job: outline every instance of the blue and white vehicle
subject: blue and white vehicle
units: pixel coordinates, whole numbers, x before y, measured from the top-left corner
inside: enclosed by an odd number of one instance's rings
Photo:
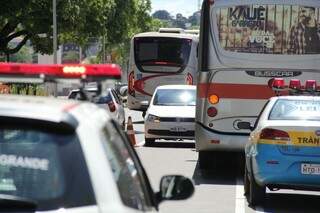
[[[241,129],[251,129],[252,131],[245,149],[246,160],[244,185],[248,203],[254,206],[263,203],[266,192],[266,187],[272,190],[284,189],[307,190],[320,190],[320,97],[312,96],[295,96],[284,96],[274,97],[269,100],[265,106],[256,122],[253,128],[249,122],[239,122],[238,127]]]

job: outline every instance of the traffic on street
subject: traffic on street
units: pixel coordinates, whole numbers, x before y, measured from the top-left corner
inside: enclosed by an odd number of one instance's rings
[[[0,212],[34,212],[117,213],[155,212],[170,213],[301,213],[319,213],[320,191],[320,2],[316,0],[292,1],[252,0],[248,1],[232,0],[135,0],[117,1],[109,0],[31,1],[3,0],[3,6],[0,10]]]

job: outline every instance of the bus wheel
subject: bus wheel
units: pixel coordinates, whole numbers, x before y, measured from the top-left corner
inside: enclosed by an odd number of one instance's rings
[[[155,141],[155,139],[151,138],[145,138],[145,146],[150,146],[154,145]]]
[[[199,165],[199,168],[203,170],[211,169],[215,166],[213,166],[215,160],[214,155],[216,153],[212,152],[204,151],[199,151],[198,161]]]

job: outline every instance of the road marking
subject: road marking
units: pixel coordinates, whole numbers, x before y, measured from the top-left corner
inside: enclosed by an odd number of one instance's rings
[[[243,180],[241,178],[237,178],[236,183],[236,198],[235,209],[235,213],[245,213],[245,198],[244,193]]]

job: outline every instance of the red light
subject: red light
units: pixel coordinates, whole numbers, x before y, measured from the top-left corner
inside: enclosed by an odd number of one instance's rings
[[[275,78],[272,83],[272,87],[276,89],[284,89],[284,85],[285,85],[284,79],[280,78]]]
[[[135,96],[134,85],[134,71],[133,71],[129,74],[128,79],[128,92],[131,96]]]
[[[210,107],[209,109],[208,107],[207,113],[209,117],[215,117],[216,116],[218,112],[216,108],[214,107]]]
[[[305,89],[309,91],[315,91],[317,87],[317,84],[315,80],[307,80],[305,85]]]
[[[114,112],[116,109],[115,105],[113,101],[109,101],[111,102],[108,102],[108,106],[110,110],[110,112]]]
[[[260,135],[260,139],[273,140],[284,140],[289,141],[290,139],[289,134],[287,132],[280,130],[279,130],[268,128],[262,130]]]
[[[193,78],[191,74],[189,72],[187,75],[186,83],[189,85],[193,85]]]
[[[301,83],[299,79],[291,79],[289,84],[289,88],[292,89],[301,89]]]
[[[79,65],[65,65],[57,64],[59,65],[53,64],[33,64],[11,63],[0,63],[0,74],[7,75],[15,75],[18,77],[39,76],[49,76],[55,78],[81,78],[86,77],[109,78],[114,78],[118,79],[121,78],[121,69],[118,65],[114,64],[101,64]]]

